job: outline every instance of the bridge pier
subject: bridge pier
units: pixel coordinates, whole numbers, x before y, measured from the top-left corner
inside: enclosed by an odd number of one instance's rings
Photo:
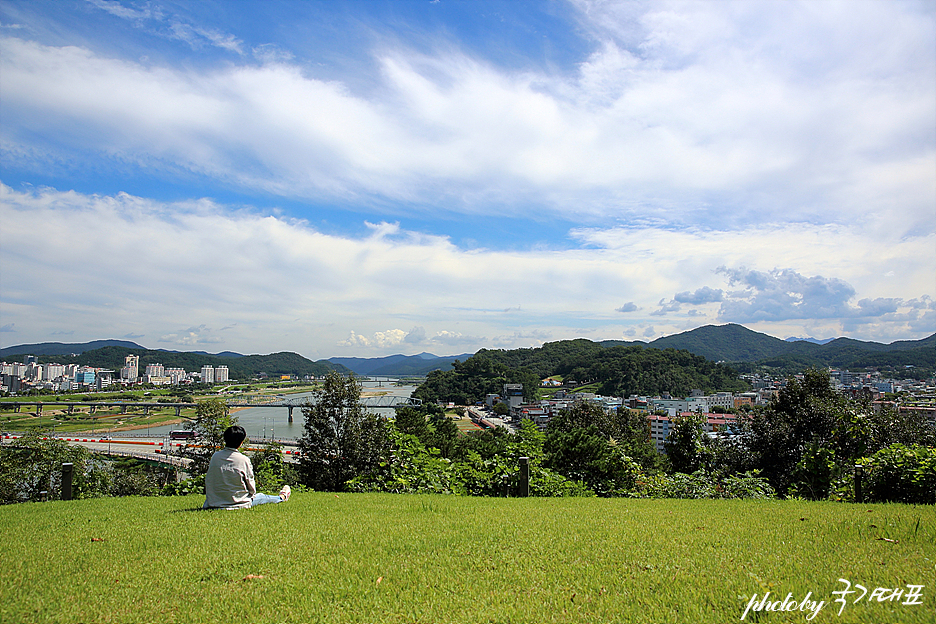
[[[122,415],[127,413],[128,406],[126,405],[122,405],[121,408],[121,413]]]
[[[175,414],[176,418],[182,417],[181,416],[181,406],[176,406],[175,409]]]
[[[70,417],[72,415],[74,406],[73,405],[69,405],[67,409],[67,412]]]
[[[150,406],[146,405],[144,407],[144,417],[148,417],[149,413],[149,407]]]
[[[294,423],[293,412],[294,407],[289,405],[288,410],[288,422],[290,423]]]
[[[37,416],[41,416],[43,406],[41,402],[39,403],[38,403],[36,407],[37,411],[36,412]]]
[[[96,411],[96,405],[92,404],[90,405],[89,406],[89,415],[94,415]]]

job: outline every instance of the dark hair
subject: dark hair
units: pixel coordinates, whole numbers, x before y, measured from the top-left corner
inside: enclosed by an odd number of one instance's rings
[[[243,442],[247,436],[245,429],[238,425],[234,425],[227,428],[223,433],[226,446],[232,448],[238,448]]]

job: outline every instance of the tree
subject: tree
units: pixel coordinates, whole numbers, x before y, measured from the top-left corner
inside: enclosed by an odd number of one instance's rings
[[[554,418],[549,422],[548,429],[550,433],[561,431],[565,432],[569,432],[576,429],[592,427],[598,428],[599,423],[604,419],[604,409],[596,403],[588,401],[578,401],[570,408],[562,410],[559,415]]]
[[[674,416],[671,421],[669,434],[664,442],[664,447],[668,458],[674,472],[690,474],[699,469],[702,463],[703,441],[703,416],[697,412]]]
[[[317,490],[341,491],[348,480],[378,469],[381,461],[389,452],[389,439],[386,424],[379,417],[365,412],[360,404],[360,389],[356,380],[352,377],[345,378],[333,371],[327,375],[322,386],[313,393],[312,401],[301,408],[305,419],[304,433],[300,441],[300,476],[305,484]]]
[[[796,468],[809,448],[825,447],[835,451],[840,441],[840,425],[845,421],[848,404],[847,399],[834,391],[827,372],[810,369],[800,378],[789,378],[784,386],[764,410],[755,412],[751,418],[741,421],[743,441],[749,452],[754,468],[759,468],[777,492],[784,496],[789,490],[795,474],[803,474],[804,465],[798,472]],[[838,459],[847,459],[843,454],[835,453]]]
[[[40,500],[42,491],[46,491],[49,499],[59,499],[61,495],[61,465],[66,462],[73,464],[73,498],[88,498],[102,491],[102,481],[106,480],[101,465],[93,460],[89,451],[82,447],[70,445],[64,441],[45,437],[40,433],[34,431],[27,433],[15,441],[15,445],[0,445],[0,504]]]
[[[229,427],[237,424],[237,418],[230,415],[227,405],[221,399],[211,399],[197,403],[196,414],[195,419],[186,423],[183,428],[195,432],[197,445],[184,449],[183,456],[190,458],[192,463],[188,471],[196,475],[206,474],[213,453],[225,446],[223,432]]]
[[[637,476],[640,472],[639,466],[624,454],[619,444],[615,440],[602,436],[595,426],[573,428],[569,430],[557,429],[549,432],[544,443],[544,466],[573,481],[579,481],[600,496],[611,496],[625,493],[633,489]]]
[[[602,433],[617,442],[625,454],[636,462],[647,472],[656,472],[662,469],[663,459],[652,441],[649,420],[645,412],[622,407],[615,410],[606,410],[597,420],[597,426]]]
[[[424,444],[426,444],[430,431],[426,415],[422,410],[412,407],[403,407],[396,410],[395,419],[394,419],[396,428],[402,433],[410,435],[415,435]]]

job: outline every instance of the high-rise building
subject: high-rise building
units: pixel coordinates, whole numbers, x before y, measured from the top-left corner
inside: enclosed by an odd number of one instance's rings
[[[120,378],[123,380],[129,381],[134,384],[139,376],[139,356],[135,355],[127,355],[125,358],[125,364],[121,371]]]
[[[219,366],[214,369],[214,382],[225,382],[229,381],[229,372],[227,366]]]
[[[31,381],[40,381],[42,378],[42,366],[34,362],[30,362],[27,366],[26,364],[25,378]]]
[[[214,368],[209,365],[204,365],[201,369],[201,383],[214,383]]]
[[[48,364],[43,367],[43,381],[53,381],[65,375],[65,366],[60,364]]]
[[[146,366],[145,375],[148,377],[161,377],[165,376],[165,368],[162,364],[156,363],[154,364],[149,364]]]

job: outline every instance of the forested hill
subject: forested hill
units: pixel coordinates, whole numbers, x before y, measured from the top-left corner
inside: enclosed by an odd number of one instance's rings
[[[649,343],[614,341],[602,341],[603,346],[636,346],[684,349],[713,361],[761,364],[782,368],[800,369],[812,366],[830,366],[840,368],[878,368],[912,366],[931,371],[936,360],[936,334],[921,340],[896,342],[889,344],[862,341],[846,338],[838,338],[822,345],[804,341],[790,342],[751,330],[735,323],[719,326],[706,326],[685,332],[660,338]]]
[[[133,349],[145,349],[145,347],[131,341],[108,339],[106,340],[99,340],[83,343],[71,343],[51,342],[17,345],[0,349],[0,358],[8,358],[19,355],[32,355],[37,356],[54,355],[77,354],[104,347],[115,346]]]
[[[302,376],[307,375],[323,376],[334,369],[345,374],[349,370],[340,365],[333,364],[325,360],[314,362],[294,353],[283,352],[266,355],[254,355],[234,357],[227,357],[195,353],[140,349],[133,349],[115,346],[109,346],[84,352],[76,356],[40,356],[40,362],[73,363],[118,371],[124,366],[124,360],[127,355],[134,354],[140,357],[139,365],[140,373],[144,371],[147,364],[161,363],[168,368],[182,368],[189,372],[198,372],[203,365],[220,366],[228,366],[230,379],[247,380],[262,372],[272,376],[289,374]]]
[[[749,386],[738,378],[735,370],[684,350],[646,348],[638,346],[606,346],[584,339],[547,343],[540,348],[509,350],[482,350],[464,362],[456,362],[453,371],[431,373],[413,395],[428,401],[441,400],[465,404],[481,400],[489,393],[501,393],[503,383],[523,383],[527,400],[531,399],[530,386],[538,387],[541,379],[560,374],[564,380],[580,383],[598,383],[598,393],[609,396],[656,395],[666,392],[679,396],[688,395],[692,389],[700,389],[705,392],[726,391],[738,392],[748,390]]]

